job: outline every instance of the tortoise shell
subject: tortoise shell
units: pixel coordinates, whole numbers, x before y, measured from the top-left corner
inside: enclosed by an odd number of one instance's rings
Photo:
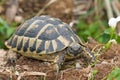
[[[71,43],[76,42],[80,43],[80,39],[78,37],[72,30],[69,25],[63,22],[59,19],[57,18],[53,18],[49,16],[45,15],[41,16],[36,16],[31,19],[26,21],[21,25],[20,25],[16,31],[9,40],[5,42],[5,45],[12,50],[15,51],[22,53],[26,53],[39,54],[49,54],[64,50],[64,49],[68,47]]]

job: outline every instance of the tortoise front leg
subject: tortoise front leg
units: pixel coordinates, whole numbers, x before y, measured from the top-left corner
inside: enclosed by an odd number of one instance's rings
[[[61,68],[61,65],[64,63],[65,59],[65,53],[58,53],[60,54],[56,56],[54,60],[54,68],[57,72],[58,73]]]

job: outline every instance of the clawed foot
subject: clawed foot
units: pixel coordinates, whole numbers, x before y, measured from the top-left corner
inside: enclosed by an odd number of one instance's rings
[[[54,64],[54,70],[58,71],[56,72],[59,73],[60,68],[61,70],[61,65],[64,63],[65,59],[65,54],[59,54],[59,55],[55,57]]]
[[[54,63],[54,69],[58,74],[59,72],[60,68],[61,70],[61,65],[57,63]]]
[[[9,49],[7,56],[7,60],[8,64],[12,65],[13,67],[16,63],[17,57],[16,53],[10,50]]]

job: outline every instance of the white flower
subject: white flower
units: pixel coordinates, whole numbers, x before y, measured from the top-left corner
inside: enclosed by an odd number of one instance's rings
[[[111,27],[115,28],[117,25],[117,24],[120,20],[120,16],[116,17],[118,18],[111,18],[108,23],[110,27]]]
[[[116,44],[117,44],[117,41],[115,39],[111,39],[110,41],[109,39],[109,43]]]
[[[119,16],[115,19],[118,21],[120,21],[120,16]]]
[[[117,24],[117,22],[116,18],[111,18],[108,23],[109,25],[110,26],[115,28]]]

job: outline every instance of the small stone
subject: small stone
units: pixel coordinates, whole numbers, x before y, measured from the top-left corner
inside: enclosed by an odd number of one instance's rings
[[[15,16],[14,20],[16,21],[14,22],[21,23],[23,21],[23,17],[21,16]]]
[[[30,69],[28,65],[24,65],[22,66],[24,70],[29,70]]]
[[[21,74],[17,71],[15,71],[15,74],[17,75]]]
[[[80,69],[81,67],[80,63],[77,62],[76,65],[76,69]]]
[[[101,64],[108,64],[108,62],[104,61],[103,60]]]

